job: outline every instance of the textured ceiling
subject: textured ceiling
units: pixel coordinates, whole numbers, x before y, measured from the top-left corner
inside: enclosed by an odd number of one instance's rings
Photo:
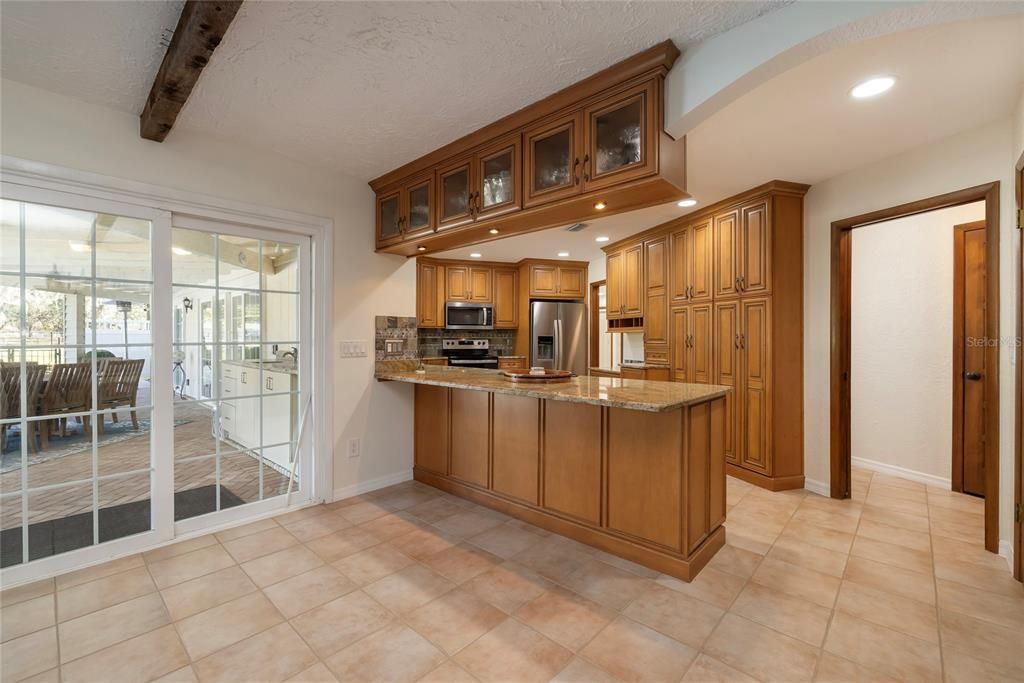
[[[178,130],[197,130],[272,150],[298,160],[335,169],[368,180],[665,39],[672,38],[680,48],[759,16],[786,0],[748,2],[245,2],[178,120]],[[163,53],[159,34],[175,25],[179,2],[29,2],[5,0],[2,4],[2,76],[133,113],[140,112]]]

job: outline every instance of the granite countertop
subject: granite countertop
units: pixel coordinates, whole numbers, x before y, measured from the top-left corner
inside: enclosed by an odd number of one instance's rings
[[[588,370],[595,372],[599,372],[611,374],[618,375],[620,374],[619,370],[614,370],[606,368],[591,366]]]
[[[297,366],[292,361],[265,361],[261,364],[259,360],[223,360],[222,363],[227,364],[231,364],[253,369],[258,370],[262,367],[263,370],[271,372],[279,372],[291,374],[298,374]]]
[[[567,382],[537,383],[515,383],[507,380],[496,370],[439,366],[427,366],[421,371],[400,362],[378,363],[374,376],[381,381],[394,381],[491,392],[506,394],[655,412],[663,412],[721,397],[732,389],[725,386],[600,377],[576,377]]]

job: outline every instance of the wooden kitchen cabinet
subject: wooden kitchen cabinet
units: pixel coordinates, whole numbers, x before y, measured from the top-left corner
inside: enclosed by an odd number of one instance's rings
[[[445,279],[445,269],[443,265],[433,262],[417,261],[417,326],[425,328],[439,328],[444,327]]]
[[[492,270],[488,267],[480,267],[461,265],[450,265],[445,267],[445,278],[446,300],[451,302],[462,301],[478,303],[492,303]]]
[[[734,463],[738,462],[737,446],[740,418],[739,408],[742,402],[740,377],[739,328],[739,304],[737,300],[714,304],[714,339],[715,343],[713,360],[715,384],[732,387],[732,391],[726,397],[725,406],[727,427],[724,448],[726,460]]]
[[[489,456],[490,393],[463,389],[451,390],[450,399],[450,475],[479,486],[488,486],[490,477]]]
[[[649,363],[669,363],[668,282],[669,277],[668,266],[668,237],[662,236],[644,243],[644,270],[646,297],[644,312],[644,338],[645,360]]]
[[[379,243],[390,243],[406,239],[411,239],[433,231],[434,227],[433,198],[433,174],[416,177],[400,186],[379,196],[377,203],[377,239]]]
[[[525,150],[524,173],[526,184],[524,206],[530,207],[579,194],[582,190],[581,177],[582,112],[576,111],[527,129],[523,133]]]
[[[733,210],[714,217],[714,294],[715,299],[739,295],[739,265],[737,261],[737,243],[740,231],[738,210]]]
[[[772,270],[771,263],[773,257],[771,243],[770,198],[761,198],[715,218],[715,266],[716,272],[715,297],[719,298],[731,296],[764,294],[770,291]]]
[[[713,341],[714,335],[713,308],[711,303],[689,305],[671,311],[672,381],[709,384],[713,382]]]
[[[473,218],[470,200],[474,161],[472,157],[465,157],[451,163],[437,170],[437,203],[438,207],[437,228],[441,230],[456,227],[471,222]]]
[[[619,320],[643,317],[643,301],[646,291],[643,278],[643,264],[644,246],[642,242],[614,248],[606,248],[606,308],[608,320]]]
[[[739,349],[741,361],[740,368],[740,383],[737,390],[740,406],[740,439],[739,460],[742,466],[768,475],[772,475],[771,449],[770,402],[769,398],[771,381],[770,356],[770,304],[768,299],[740,300],[740,328]]]
[[[587,108],[582,116],[585,123],[585,144],[582,162],[582,185],[584,191],[598,190],[625,181],[647,176],[656,172],[658,114],[655,108],[657,100],[654,81],[647,81],[608,98]]]
[[[673,232],[670,237],[670,269],[671,273],[670,300],[672,305],[712,300],[712,275],[714,271],[713,231],[711,219],[704,219]]]
[[[501,140],[477,153],[474,157],[474,173],[472,184],[471,208],[474,220],[484,220],[510,212],[519,210],[522,205],[521,171],[522,167],[520,135],[516,135]]]
[[[507,329],[514,329],[518,327],[518,273],[516,269],[494,268],[493,273],[494,307],[494,324],[496,328]]]
[[[558,295],[564,298],[581,299],[586,297],[587,281],[587,268],[582,266],[571,266],[567,265],[558,267]]]
[[[579,263],[565,264],[557,262],[530,262],[528,266],[529,290],[529,297],[534,298],[581,299],[586,298],[587,276],[587,267]]]
[[[539,503],[540,459],[539,445],[540,437],[540,402],[533,398],[494,393],[493,398],[493,413],[501,417],[493,421],[492,489],[497,492],[535,505]]]

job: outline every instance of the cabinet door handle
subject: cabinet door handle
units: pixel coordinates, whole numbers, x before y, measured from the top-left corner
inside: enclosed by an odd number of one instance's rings
[[[741,291],[745,291],[746,289],[746,285],[745,276],[740,276],[739,281]]]
[[[740,335],[736,333],[734,341],[734,347],[738,349],[740,348]]]
[[[734,286],[737,291],[740,291],[740,280],[739,276],[737,276],[734,282]]]
[[[247,382],[247,376],[245,371],[242,371],[241,376],[241,380],[242,384],[246,384]]]
[[[741,334],[740,337],[740,348],[745,349],[746,345],[745,334]]]
[[[590,182],[589,163],[590,159],[589,154],[586,154],[583,159],[584,171],[584,182]]]
[[[580,158],[576,157],[573,164],[573,174],[574,184],[578,184],[580,179],[579,174]]]

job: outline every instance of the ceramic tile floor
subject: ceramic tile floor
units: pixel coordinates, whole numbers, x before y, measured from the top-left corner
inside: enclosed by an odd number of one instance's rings
[[[981,501],[870,472],[855,471],[854,501],[833,501],[805,492],[769,493],[730,478],[728,544],[692,584],[683,583],[412,482],[335,504],[310,508],[0,593],[0,671],[3,681],[354,681],[743,681],[1024,680],[1024,588],[1011,579],[1004,560],[981,549]]]

